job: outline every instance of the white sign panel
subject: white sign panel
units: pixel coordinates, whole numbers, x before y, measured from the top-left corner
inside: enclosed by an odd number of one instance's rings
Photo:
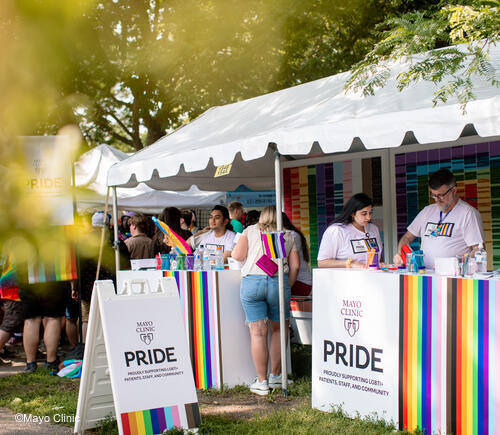
[[[160,292],[152,292],[144,294],[115,295],[112,283],[108,281],[96,281],[91,310],[94,315],[90,318],[91,323],[101,322],[110,377],[116,417],[120,434],[147,433],[156,434],[175,427],[189,429],[195,428],[201,423],[191,364],[187,347],[185,328],[181,315],[179,298],[175,280],[171,278],[163,278]],[[90,388],[81,385],[78,408],[79,414],[85,421],[86,411],[86,402],[93,396],[92,381],[85,372],[93,373],[94,368],[85,351],[82,385],[90,382]],[[88,326],[92,334],[87,341],[87,347],[92,347],[98,332]],[[81,430],[90,426],[84,421],[74,429]],[[87,361],[91,364],[84,366]]]
[[[398,366],[399,314],[398,276],[381,272],[373,272],[338,269],[314,269],[313,323],[312,402],[313,407],[330,412],[334,406],[341,406],[344,411],[351,415],[358,413],[363,416],[377,414],[385,419],[397,421],[398,413]]]
[[[26,156],[26,195],[32,197],[35,204],[43,206],[49,215],[52,225],[73,225],[73,199],[71,193],[71,188],[73,149],[67,137],[63,136],[48,136],[46,137],[23,137],[23,145]]]

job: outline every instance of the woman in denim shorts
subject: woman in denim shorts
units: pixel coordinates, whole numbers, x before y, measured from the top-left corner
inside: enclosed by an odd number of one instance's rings
[[[240,297],[249,328],[251,341],[251,352],[257,375],[255,382],[250,387],[251,392],[261,395],[268,395],[269,387],[278,389],[281,385],[281,365],[279,307],[279,289],[277,273],[271,277],[255,263],[265,254],[264,248],[261,238],[261,234],[276,231],[276,209],[272,207],[265,207],[262,212],[259,219],[259,223],[249,226],[244,230],[232,252],[232,258],[244,262],[241,270],[242,276],[240,291]],[[285,296],[285,316],[287,323],[290,316],[290,288],[295,282],[300,266],[300,262],[292,233],[285,233],[285,248],[287,255],[284,266],[285,278],[284,282]],[[268,382],[267,370],[269,358],[271,365],[271,371]],[[268,327],[271,331],[271,338],[268,350]]]

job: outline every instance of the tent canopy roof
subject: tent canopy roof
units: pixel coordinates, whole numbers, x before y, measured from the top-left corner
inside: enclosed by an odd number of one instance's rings
[[[203,189],[220,190],[232,190],[242,183],[253,189],[267,189],[273,187],[274,173],[269,144],[276,144],[281,155],[308,155],[316,142],[325,154],[349,151],[354,138],[359,138],[368,150],[400,146],[406,133],[412,132],[419,144],[457,140],[466,125],[472,124],[480,136],[500,135],[500,97],[498,89],[486,81],[476,77],[473,82],[476,99],[468,103],[465,115],[457,100],[452,98],[433,108],[432,99],[438,86],[430,82],[420,82],[400,92],[396,89],[395,78],[404,68],[404,64],[396,63],[391,68],[391,77],[385,87],[377,91],[375,96],[365,97],[358,93],[345,93],[344,86],[349,73],[343,73],[239,102],[209,109],[193,121],[159,140],[154,144],[112,167],[108,174],[108,185],[132,187],[141,181],[156,189],[182,190],[193,184]],[[500,68],[500,47],[491,47],[490,60],[498,75]],[[213,178],[216,166],[233,163],[231,173],[225,177]]]
[[[106,179],[109,168],[116,163],[126,159],[129,155],[109,145],[99,145],[83,154],[75,164],[75,182],[77,189],[77,204],[79,209],[86,209],[103,208],[107,192]],[[140,183],[135,189],[117,189],[118,204],[121,209],[151,213],[158,213],[167,206],[186,207],[208,207],[225,202],[225,192],[200,191],[196,186],[188,186],[189,190],[182,192],[158,191]]]

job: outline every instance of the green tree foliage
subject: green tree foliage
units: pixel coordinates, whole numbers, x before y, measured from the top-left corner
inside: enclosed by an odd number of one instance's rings
[[[458,3],[442,1],[437,8],[433,7],[426,10],[409,12],[396,16],[387,18],[383,24],[384,30],[379,33],[380,39],[361,61],[355,65],[347,85],[348,90],[362,91],[366,95],[373,95],[376,89],[384,86],[389,76],[389,67],[392,62],[402,59],[407,60],[408,68],[397,77],[397,88],[401,90],[420,80],[431,81],[439,85],[433,100],[434,104],[447,101],[451,96],[456,96],[464,111],[467,102],[474,99],[472,76],[480,75],[494,86],[499,86],[500,82],[496,77],[494,69],[488,60],[490,46],[499,42],[500,22],[500,2],[496,0],[483,1],[471,0]]]
[[[0,77],[0,85],[4,90],[4,108],[0,108],[0,126],[9,126],[9,135],[56,133],[60,127],[71,123],[78,124],[88,144],[111,143],[130,151],[139,150],[213,106],[226,104],[345,71],[364,57],[385,34],[377,34],[372,30],[397,12],[408,14],[417,9],[426,12],[438,1],[380,0],[273,0],[218,0],[73,0],[66,2],[55,0],[4,0],[0,5],[0,54],[5,74]]]
[[[398,12],[405,12],[420,8],[428,8],[437,1],[385,0],[352,0],[348,2],[335,0],[315,0],[309,1],[295,0],[287,2],[287,6],[283,11],[283,34],[281,68],[275,87],[280,89],[349,70],[353,65],[362,60],[378,40],[374,30],[379,25],[388,17]]]
[[[32,95],[43,94],[45,113],[37,106],[38,121],[28,134],[39,132],[53,132],[66,123],[77,122],[89,143],[123,143],[137,151],[213,105],[223,104],[263,93],[269,89],[279,68],[280,26],[265,0],[236,1],[176,0],[74,0],[67,2],[32,0],[6,0],[10,6],[8,21],[14,19],[18,24],[8,26],[7,33],[18,35],[19,43],[13,49],[19,66],[30,70],[47,89],[47,93],[31,85]]]

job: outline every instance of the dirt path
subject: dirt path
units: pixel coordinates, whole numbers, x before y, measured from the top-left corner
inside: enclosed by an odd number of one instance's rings
[[[56,425],[45,422],[38,423],[34,415],[16,413],[6,408],[0,408],[0,434],[3,435],[31,435],[35,434],[46,435],[53,435],[72,434],[73,432],[71,427]]]
[[[214,395],[214,394],[198,391],[198,398],[200,406],[200,411],[202,415],[217,415],[247,420],[253,418],[258,415],[266,415],[282,409],[293,409],[309,402],[309,398],[297,397],[283,397],[277,390],[268,396],[261,396],[245,393],[225,393]]]

